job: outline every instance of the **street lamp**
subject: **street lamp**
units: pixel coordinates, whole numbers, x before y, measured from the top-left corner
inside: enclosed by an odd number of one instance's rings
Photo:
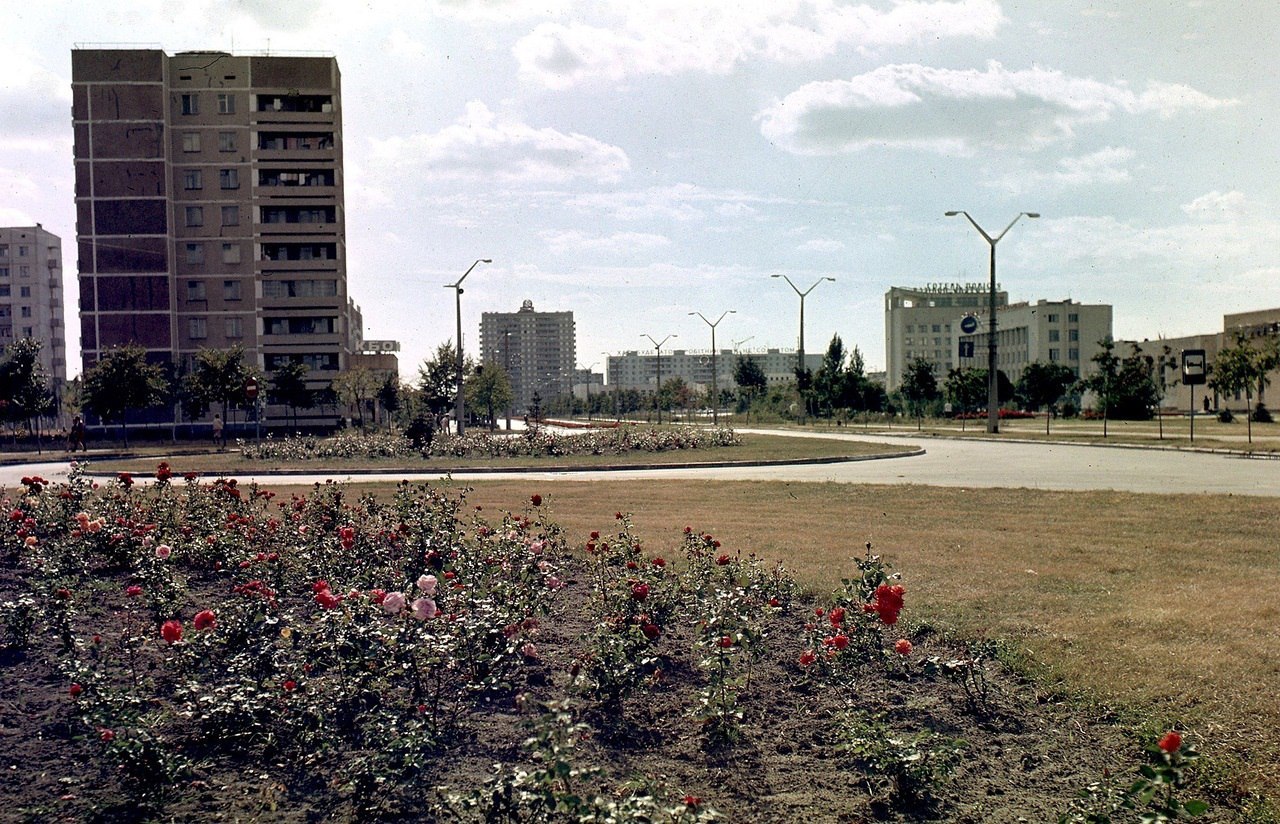
[[[592,375],[591,371],[599,362],[592,363],[584,368],[587,373],[585,382],[586,392],[586,398],[585,403],[588,423],[591,419],[590,386]],[[571,392],[572,395],[572,387]]]
[[[615,379],[613,383],[613,389],[615,401],[615,419],[620,423],[620,393],[619,388],[616,383],[616,375],[614,375]],[[600,353],[605,357],[606,377],[609,367],[610,354],[605,350]]]
[[[996,245],[1022,216],[1034,219],[1041,217],[1039,213],[1021,212],[997,235],[993,237],[980,226],[966,211],[961,210],[945,211],[945,216],[952,217],[962,214],[990,245],[989,316],[988,366],[987,433],[999,433],[998,397],[997,343],[996,338],[997,330],[996,307],[997,298],[996,289]]]
[[[664,338],[661,342],[657,341],[651,336],[643,333],[642,337],[646,337],[655,345],[656,355],[656,359],[657,381],[655,393],[655,405],[657,412],[657,423],[661,425],[661,408],[660,403],[661,381],[661,365],[660,354],[662,345],[672,338],[679,336],[675,334],[670,334]]]
[[[798,350],[797,383],[798,388],[801,377],[805,370],[804,355],[804,299],[811,292],[823,281],[836,282],[834,277],[822,277],[802,293],[786,275],[772,274],[772,278],[783,278],[800,298],[800,329]],[[807,412],[807,402],[802,393],[801,402],[802,413],[801,422],[803,425]]]
[[[461,313],[460,304],[460,297],[463,292],[461,286],[464,280],[479,263],[492,264],[492,259],[476,259],[456,283],[444,285],[444,288],[451,288],[455,290],[457,327],[456,401],[457,434],[460,438],[464,433],[464,374]]]
[[[718,376],[716,359],[717,355],[715,337],[716,326],[722,321],[727,314],[734,314],[737,310],[727,310],[713,323],[699,312],[689,312],[688,315],[698,315],[711,329],[711,338],[712,356],[711,360],[712,370],[712,395],[713,425],[718,425],[718,404],[719,400],[718,385]]]

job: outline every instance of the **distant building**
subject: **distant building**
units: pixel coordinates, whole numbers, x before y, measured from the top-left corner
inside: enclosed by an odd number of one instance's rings
[[[715,359],[716,383],[722,389],[733,389],[736,385],[734,378],[736,361],[739,356],[758,363],[771,385],[794,381],[798,355],[795,350],[770,349],[752,352],[723,349],[718,352]],[[656,385],[658,368],[657,353],[653,350],[636,350],[609,356],[607,379],[609,388],[632,389],[652,392]],[[661,354],[661,369],[663,383],[674,377],[679,377],[695,388],[704,390],[712,386],[712,359],[710,350],[675,350]],[[805,364],[815,374],[822,365],[824,354],[805,353]]]
[[[535,395],[545,404],[556,397],[569,395],[573,390],[576,368],[576,332],[572,311],[542,312],[535,311],[532,301],[525,299],[519,311],[511,313],[487,312],[482,314],[480,329],[481,362],[499,364],[508,376],[514,395],[513,411],[526,415],[532,408]]]
[[[989,305],[989,283],[939,283],[918,287],[892,287],[885,295],[885,314],[886,390],[892,393],[900,387],[906,365],[919,356],[935,364],[935,372],[941,380],[956,364],[956,351],[952,344],[953,324],[957,331],[960,319],[967,314],[976,314]],[[996,290],[996,306],[1000,307],[1008,304],[1007,292]]]
[[[37,224],[33,227],[0,228],[0,346],[8,345],[18,339],[30,338],[41,342],[40,360],[44,370],[58,396],[67,378],[66,341],[63,295],[63,259],[60,238]]]
[[[1112,307],[1108,305],[1086,305],[1069,300],[1021,302],[1000,307],[997,312],[997,368],[1015,383],[1027,365],[1034,362],[1062,364],[1073,370],[1077,377],[1086,377],[1096,370],[1091,358],[1100,349],[1099,342],[1112,336]],[[965,335],[958,320],[953,322],[948,351],[955,356],[953,364],[961,368],[987,368],[989,334],[988,315],[984,312],[972,313],[977,321],[977,332]],[[961,345],[972,344],[973,358],[958,357]],[[939,380],[946,377],[946,369],[938,371]]]
[[[359,313],[347,291],[341,88],[337,61],[330,57],[247,56],[213,51],[184,52],[171,56],[155,49],[75,49],[72,53],[73,125],[81,306],[81,347],[86,368],[111,346],[139,344],[153,361],[188,365],[198,349],[243,346],[251,362],[269,372],[290,361],[308,365],[314,389],[325,387],[359,347]],[[310,412],[322,417],[323,405]]]

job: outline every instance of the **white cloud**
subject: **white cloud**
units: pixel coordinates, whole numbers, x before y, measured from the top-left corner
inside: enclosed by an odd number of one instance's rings
[[[570,0],[540,0],[536,3],[525,0],[433,0],[429,5],[430,10],[437,16],[456,19],[471,23],[500,24],[523,20],[534,17],[557,16],[567,11],[572,4]]]
[[[1101,184],[1115,184],[1129,181],[1131,176],[1127,164],[1135,155],[1132,149],[1121,147],[1108,147],[1082,156],[1060,158],[1053,170],[1043,171],[1031,169],[999,175],[985,185],[1017,194],[1032,191],[1043,191],[1054,188],[1058,189]]]
[[[847,80],[818,81],[804,85],[760,113],[761,132],[776,145],[795,154],[820,155],[862,150],[872,146],[907,147],[954,155],[969,155],[981,148],[1034,150],[1070,138],[1081,125],[1105,122],[1117,114],[1153,111],[1166,117],[1185,109],[1210,110],[1236,102],[1212,98],[1184,86],[1153,83],[1138,96],[1124,84],[1074,77],[1059,71],[1039,68],[1008,70],[994,60],[983,69],[952,70],[912,64],[887,65]]]
[[[761,59],[789,63],[800,63],[828,57],[850,48],[862,50],[904,45],[947,37],[991,38],[1005,19],[995,0],[951,0],[944,2],[904,0],[883,11],[865,4],[847,5],[830,0],[757,0],[728,4],[714,0],[667,0],[663,2],[616,3],[611,7],[620,18],[614,26],[544,22],[516,43],[513,51],[524,77],[551,88],[566,88],[585,81],[617,80],[636,75],[670,76],[691,70],[725,75],[744,62]]]
[[[1209,221],[1221,221],[1238,219],[1255,210],[1243,193],[1235,190],[1223,193],[1215,190],[1199,197],[1181,206],[1182,211],[1192,218]]]
[[[816,238],[807,241],[797,247],[797,251],[806,252],[831,253],[843,251],[846,247],[844,243],[837,240],[822,238]]]
[[[583,253],[620,254],[669,246],[671,241],[665,236],[650,233],[622,232],[604,236],[590,237],[577,230],[551,231],[541,233],[550,251],[558,255]]]
[[[581,179],[602,183],[615,181],[629,170],[629,160],[622,149],[577,133],[565,133],[549,128],[536,128],[514,118],[495,115],[483,102],[473,101],[467,105],[464,117],[437,132],[374,141],[373,153],[375,161],[400,168],[421,164],[437,179],[465,179],[517,183],[545,182],[560,183]]]

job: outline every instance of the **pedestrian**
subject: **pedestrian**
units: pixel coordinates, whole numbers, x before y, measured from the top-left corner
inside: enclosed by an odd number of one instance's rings
[[[220,452],[225,445],[224,434],[224,423],[219,413],[215,414],[212,423],[213,442],[218,446]]]
[[[87,452],[87,447],[85,444],[85,427],[83,419],[80,415],[75,415],[68,436],[68,447],[69,451],[76,452],[77,448]]]

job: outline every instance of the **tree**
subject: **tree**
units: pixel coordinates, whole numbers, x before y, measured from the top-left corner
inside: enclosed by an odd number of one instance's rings
[[[901,391],[904,398],[914,409],[918,423],[918,429],[922,428],[923,407],[927,402],[937,399],[939,395],[934,363],[922,357],[918,357],[909,362],[903,373]]]
[[[1155,406],[1159,401],[1160,392],[1156,384],[1154,358],[1146,355],[1138,344],[1133,344],[1131,353],[1123,359],[1114,354],[1115,342],[1109,336],[1098,342],[1100,350],[1090,359],[1098,365],[1093,374],[1081,380],[1078,388],[1095,392],[1103,414],[1105,438],[1108,433],[1108,419],[1129,420],[1150,420]]]
[[[400,383],[398,375],[393,373],[387,373],[377,390],[376,397],[379,404],[386,411],[388,425],[390,429],[394,415],[403,406],[403,388]]]
[[[1060,363],[1032,362],[1025,367],[1019,379],[1016,392],[1031,411],[1038,411],[1042,406],[1046,408],[1046,435],[1050,430],[1050,422],[1058,402],[1076,382],[1077,378],[1074,370]]]
[[[969,368],[952,368],[948,373],[944,386],[945,396],[952,405],[954,412],[962,416],[962,428],[964,425],[964,415],[975,412],[984,405],[987,399],[988,389],[987,371],[983,369]]]
[[[374,397],[379,385],[378,376],[368,368],[357,366],[343,371],[333,378],[332,386],[340,402],[346,406],[349,413],[354,407],[357,421],[356,425],[363,429],[364,423],[363,414],[369,403]]]
[[[82,402],[104,421],[120,421],[124,443],[127,447],[127,413],[131,410],[149,407],[163,400],[169,391],[162,366],[147,362],[144,348],[134,345],[111,348],[92,366],[83,375]]]
[[[0,398],[7,401],[0,410],[0,417],[10,422],[23,421],[36,436],[37,449],[40,443],[38,418],[52,414],[57,405],[50,390],[48,378],[38,358],[42,343],[30,338],[24,338],[7,345],[0,354]]]
[[[271,373],[268,394],[269,400],[273,403],[287,406],[293,418],[293,426],[297,428],[297,409],[311,409],[315,404],[315,394],[307,385],[307,376],[309,369],[303,362],[290,360],[282,364]]]
[[[1280,339],[1271,336],[1249,340],[1241,333],[1237,333],[1234,345],[1221,349],[1212,363],[1209,385],[1220,394],[1232,395],[1244,392],[1247,406],[1250,411],[1246,414],[1248,441],[1252,442],[1251,424],[1255,416],[1262,418],[1253,408],[1252,393],[1256,386],[1260,398],[1269,382],[1268,374],[1280,364]],[[1260,411],[1266,412],[1260,399],[1258,406]]]
[[[663,410],[687,409],[691,402],[693,394],[691,389],[682,377],[677,376],[664,381],[658,393],[659,408]]]
[[[451,341],[445,341],[438,346],[433,356],[422,363],[419,368],[419,386],[424,401],[431,413],[439,422],[456,404],[457,380],[457,350]],[[469,370],[464,363],[464,374]]]
[[[464,386],[466,393],[467,403],[474,408],[482,408],[486,410],[490,432],[496,428],[496,413],[508,407],[514,400],[514,394],[507,375],[500,365],[494,362],[475,367],[474,371],[468,378]]]
[[[844,345],[839,335],[835,333],[824,355],[822,364],[814,379],[814,394],[819,413],[825,408],[827,417],[830,417],[834,409],[847,406],[846,400],[847,376],[844,363],[845,359]]]
[[[749,417],[752,404],[755,398],[767,389],[767,378],[758,362],[742,355],[738,355],[735,362],[734,375],[735,382],[739,389],[740,396],[745,400],[745,408]]]
[[[242,405],[248,402],[244,389],[248,380],[259,378],[258,371],[245,362],[243,346],[237,345],[228,349],[200,349],[195,356],[192,369],[183,380],[183,406],[188,416],[193,419],[203,417],[212,404],[218,404],[223,421],[228,421],[228,414],[231,404]]]

